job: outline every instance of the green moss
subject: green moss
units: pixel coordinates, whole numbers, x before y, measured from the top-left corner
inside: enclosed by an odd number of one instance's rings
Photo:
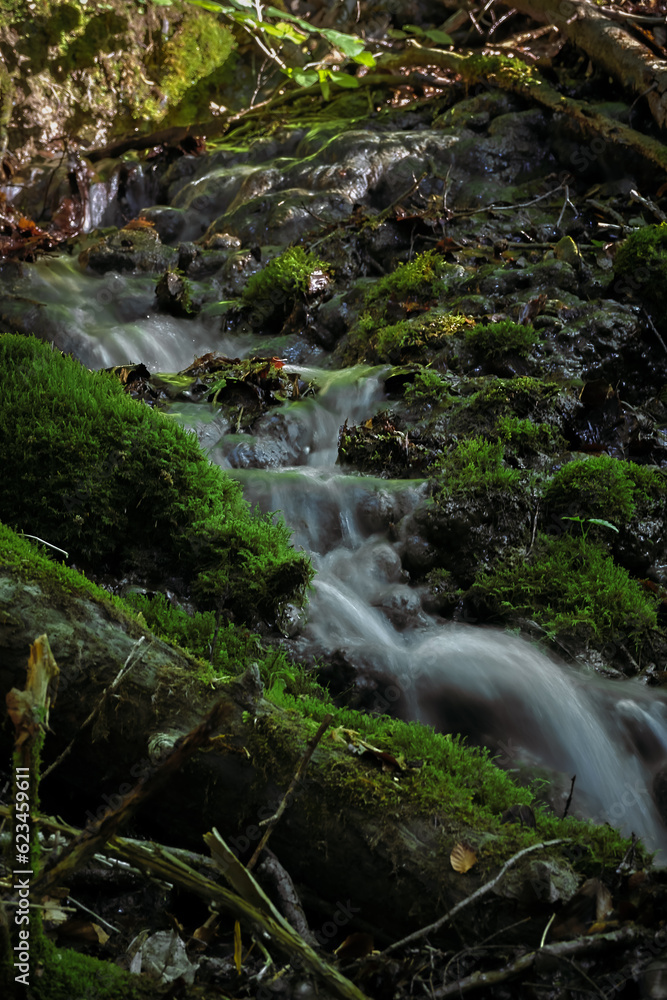
[[[547,423],[536,423],[528,419],[520,419],[514,416],[504,416],[497,421],[493,433],[497,435],[499,440],[510,447],[514,453],[524,455],[528,453],[548,453],[562,450],[566,445],[565,439]]]
[[[128,398],[111,375],[90,372],[33,337],[0,336],[0,366],[6,387],[0,403],[0,420],[13,430],[0,441],[0,463],[14,472],[0,483],[0,516],[9,525],[41,537],[67,550],[85,567],[141,570],[141,565],[182,575],[203,607],[216,607],[247,621],[258,615],[274,617],[288,599],[302,600],[312,575],[306,556],[291,549],[287,527],[268,516],[252,515],[238,485],[209,462],[193,436],[157,412]]]
[[[454,335],[462,330],[467,322],[464,316],[457,314],[444,314],[434,315],[430,314],[413,320],[402,320],[395,324],[386,325],[378,324],[375,344],[378,360],[398,361],[407,352],[422,351],[426,349],[432,350],[442,346]],[[360,325],[360,331],[364,331],[367,321]]]
[[[442,494],[449,495],[453,493],[476,492],[511,489],[520,483],[521,474],[519,470],[506,468],[503,463],[505,448],[501,441],[491,442],[479,436],[458,442],[454,449],[440,458],[434,466]]]
[[[617,524],[624,524],[633,517],[638,505],[648,506],[665,495],[666,483],[664,475],[657,470],[640,466],[604,455],[570,462],[555,474],[545,491],[544,498],[549,510],[556,515],[578,515],[585,518],[602,518]]]
[[[428,368],[423,368],[416,372],[413,382],[406,384],[403,396],[407,403],[418,403],[426,401],[430,403],[447,403],[449,395],[449,384],[438,372]]]
[[[622,280],[616,284],[620,290],[625,290],[642,296],[655,304],[662,304],[667,286],[667,222],[656,225],[645,226],[633,233],[622,243],[617,252],[614,263],[614,271],[617,278]]]
[[[656,602],[623,568],[615,564],[603,547],[583,537],[564,534],[556,538],[540,534],[529,558],[523,549],[510,552],[489,571],[481,570],[467,596],[484,601],[499,616],[529,616],[541,624],[550,636],[575,630],[587,637],[604,643],[620,633],[634,637],[657,625]]]
[[[161,53],[161,64],[158,74],[159,83],[168,100],[168,107],[179,105],[179,115],[173,111],[168,116],[170,123],[192,124],[193,117],[188,118],[188,113],[195,117],[206,109],[207,90],[202,85],[205,79],[223,68],[236,45],[233,32],[209,11],[186,9],[184,16],[172,36],[163,47]]]
[[[374,283],[366,298],[367,305],[386,302],[389,298],[399,302],[411,298],[422,300],[436,298],[445,292],[447,285],[446,275],[452,268],[442,256],[431,250],[416,255],[411,261],[400,263],[392,273],[384,276]]]
[[[174,605],[161,593],[150,597],[132,592],[124,598],[127,605],[142,616],[146,625],[162,639],[181,648],[194,657],[208,664],[205,677],[227,677],[242,674],[252,663],[258,666],[264,685],[281,683],[284,689],[294,695],[308,691],[311,695],[324,692],[310,673],[299,665],[290,663],[282,650],[265,647],[259,636],[246,628],[229,623],[219,623],[219,617],[213,612],[189,612]]]
[[[497,358],[507,354],[512,354],[521,357],[527,357],[535,346],[539,338],[537,333],[531,325],[521,325],[509,320],[477,326],[465,333],[465,343],[475,356],[481,358]]]
[[[137,977],[119,968],[110,962],[104,962],[69,949],[58,949],[50,942],[44,940],[36,958],[44,968],[43,974],[38,976],[33,974],[30,981],[30,991],[37,1000],[104,1000],[137,1000],[145,996],[154,995],[154,985],[148,987],[139,981]]]
[[[511,854],[529,844],[558,837],[571,838],[577,845],[583,868],[592,861],[605,864],[620,861],[628,845],[615,830],[573,820],[562,821],[535,804],[531,790],[516,785],[508,774],[495,766],[486,750],[467,746],[459,736],[435,733],[430,727],[337,707],[327,697],[291,696],[279,682],[266,693],[269,700],[290,713],[282,721],[274,717],[258,724],[251,752],[261,765],[263,755],[275,771],[276,749],[288,745],[290,731],[294,736],[294,761],[286,760],[284,781],[288,782],[303,750],[305,732],[300,717],[312,720],[306,734],[311,735],[327,713],[333,716],[328,738],[336,746],[344,746],[360,737],[374,747],[395,757],[404,771],[386,773],[350,754],[336,756],[329,750],[311,762],[309,772],[322,786],[321,803],[339,808],[342,794],[349,808],[362,807],[366,814],[375,814],[379,821],[437,817],[443,829],[456,836],[472,834],[485,840],[483,860],[486,865],[501,863]],[[537,830],[500,823],[501,813],[514,804],[532,804],[536,810]]]
[[[302,247],[290,247],[272,260],[259,272],[251,276],[242,292],[242,299],[245,305],[252,308],[254,317],[261,323],[269,319],[283,319],[296,299],[303,298],[309,293],[313,274],[317,272],[329,272],[330,265]]]

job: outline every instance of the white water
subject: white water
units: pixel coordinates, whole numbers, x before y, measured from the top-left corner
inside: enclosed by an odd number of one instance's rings
[[[577,774],[572,811],[641,835],[649,850],[667,849],[667,834],[650,793],[654,774],[667,764],[667,704],[662,696],[632,681],[611,682],[561,663],[530,642],[494,629],[444,623],[422,612],[416,591],[405,583],[400,565],[400,526],[392,533],[399,541],[389,541],[387,526],[399,522],[424,495],[425,483],[391,482],[341,473],[333,464],[339,425],[367,418],[380,404],[380,385],[365,371],[351,371],[319,376],[327,381],[326,390],[307,405],[291,404],[286,417],[302,423],[303,465],[270,470],[229,470],[243,482],[248,498],[266,510],[281,510],[295,533],[295,542],[311,553],[317,574],[304,633],[297,641],[297,647],[327,654],[339,651],[347,662],[357,663],[371,671],[380,703],[444,732],[464,732],[470,739],[493,747],[507,767],[529,764],[562,773],[566,792],[572,775]],[[411,625],[401,630],[404,620],[399,611],[409,608]],[[210,452],[214,461],[225,451],[219,447]]]
[[[425,483],[395,482],[344,474],[335,465],[338,431],[346,419],[351,423],[366,419],[382,405],[381,383],[373,369],[361,367],[338,373],[299,368],[304,379],[317,379],[319,395],[268,413],[256,437],[233,434],[226,420],[203,405],[181,403],[170,411],[195,429],[212,459],[243,482],[248,500],[266,510],[282,510],[296,542],[310,553],[318,573],[302,633],[294,639],[298,648],[324,654],[339,653],[345,661],[357,665],[380,707],[492,746],[510,768],[525,762],[551,769],[569,778],[577,773],[572,810],[641,835],[649,849],[667,849],[667,833],[650,794],[654,775],[667,765],[667,706],[663,697],[634,683],[604,681],[552,659],[534,645],[492,629],[443,623],[421,610],[418,591],[409,586],[401,569],[401,522],[425,495]],[[93,368],[142,360],[151,369],[178,371],[196,355],[212,349],[234,356],[247,354],[255,345],[221,336],[218,320],[182,321],[153,313],[154,278],[107,276],[95,279],[82,275],[71,261],[55,258],[30,266],[18,292],[47,313],[51,329],[34,324],[50,340],[54,330],[58,346],[75,354]],[[272,467],[261,469],[249,467],[261,454]]]

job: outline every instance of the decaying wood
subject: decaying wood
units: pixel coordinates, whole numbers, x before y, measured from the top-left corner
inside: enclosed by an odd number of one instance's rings
[[[275,812],[318,725],[263,699],[258,676],[210,682],[201,675],[201,664],[155,638],[104,708],[95,726],[80,735],[74,750],[41,785],[42,808],[81,828],[89,820],[89,832],[80,847],[88,857],[118,825],[104,818],[109,805],[122,817],[122,801],[131,796],[138,779],[161,771],[149,750],[161,733],[172,743],[196,726],[222,696],[231,710],[222,731],[201,751],[170,772],[168,779],[133,820],[149,838],[169,829],[171,842],[198,852],[203,834],[215,827],[243,860],[251,856],[263,832],[259,821]],[[317,746],[297,791],[273,832],[271,843],[282,865],[313,899],[324,925],[338,910],[348,912],[334,945],[354,930],[372,934],[379,948],[435,920],[477,889],[494,873],[481,865],[463,878],[441,860],[455,843],[458,820],[444,803],[434,814],[424,814],[418,781],[400,785],[336,741],[324,738]],[[88,594],[66,591],[59,598],[56,584],[32,578],[28,587],[11,568],[0,569],[0,585],[7,600],[0,629],[0,684],[6,690],[25,677],[25,657],[38,623],[48,631],[61,672],[57,717],[43,754],[46,763],[59,756],[120,670],[139,636],[146,634],[145,625]],[[518,904],[489,905],[487,896],[483,906],[468,906],[457,919],[457,928],[491,934],[523,915]],[[58,880],[68,871],[65,860],[48,878]]]
[[[667,61],[655,56],[647,46],[638,40],[606,12],[602,12],[592,3],[575,0],[512,0],[507,5],[538,21],[555,25],[562,34],[586,53],[597,66],[641,97],[646,96],[650,110],[658,126],[664,127],[667,122]]]
[[[143,803],[147,801],[170,777],[182,769],[188,758],[209,741],[211,737],[229,714],[229,705],[224,701],[218,701],[199,726],[189,734],[177,748],[173,750],[157,770],[140,781],[131,794],[125,797],[119,806],[84,830],[58,858],[52,866],[47,865],[33,882],[31,887],[34,895],[46,895],[52,887],[56,886],[94,855]]]

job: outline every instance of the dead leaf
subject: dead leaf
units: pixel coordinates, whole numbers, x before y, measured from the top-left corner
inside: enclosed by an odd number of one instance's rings
[[[374,940],[372,935],[358,932],[348,936],[333,953],[342,961],[350,961],[356,959],[363,958],[371,954],[374,948]]]
[[[471,869],[477,862],[477,857],[475,852],[471,845],[465,842],[457,842],[454,846],[450,855],[450,862],[453,869],[460,873],[464,873]]]

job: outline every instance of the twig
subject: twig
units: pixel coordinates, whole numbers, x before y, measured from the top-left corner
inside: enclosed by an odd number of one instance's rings
[[[490,881],[484,884],[480,888],[457,904],[442,917],[432,924],[420,929],[386,948],[382,954],[386,955],[402,947],[437,931],[463,909],[493,889],[512,866],[526,854],[534,851],[567,842],[562,838],[534,844],[520,851],[509,859],[503,866],[498,874]]]
[[[275,814],[258,825],[267,827],[267,828],[250,860],[246,866],[247,870],[252,870],[263,850],[274,828],[280,819],[286,808],[289,800],[302,777],[313,753],[332,720],[332,715],[327,714],[320,725],[315,735],[309,743],[292,780]]]
[[[529,968],[537,957],[567,958],[571,955],[621,944],[629,944],[641,937],[642,931],[632,925],[609,933],[551,944],[524,955],[500,969],[485,972],[477,971],[465,978],[449,984],[433,992],[433,1000],[441,1000],[448,997],[458,997],[466,993],[502,982]]]
[[[565,806],[562,819],[566,819],[572,800],[573,791],[576,779],[576,773],[571,779],[571,785],[568,797]]]
[[[125,662],[114,679],[103,692],[100,698],[80,727],[76,734],[65,749],[59,756],[43,773],[42,780],[46,778],[70,753],[79,734],[97,717],[109,695],[116,689],[129,670],[139,662],[139,656],[131,664],[132,656],[145,640],[145,636],[141,636],[134,644]],[[150,649],[151,643],[146,649]]]
[[[21,532],[21,536],[33,539],[63,554],[65,558],[69,558],[68,552],[57,546],[37,536],[23,532]]]

